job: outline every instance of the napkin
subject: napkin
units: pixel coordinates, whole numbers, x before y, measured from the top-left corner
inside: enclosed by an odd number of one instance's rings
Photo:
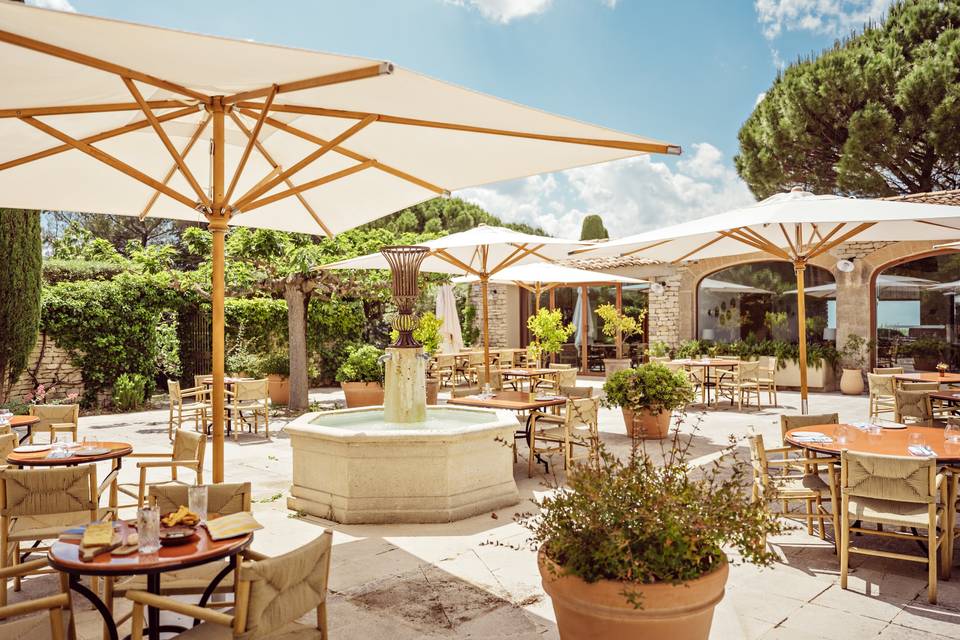
[[[908,452],[912,455],[920,457],[935,457],[936,455],[935,451],[926,445],[909,445],[908,448]]]

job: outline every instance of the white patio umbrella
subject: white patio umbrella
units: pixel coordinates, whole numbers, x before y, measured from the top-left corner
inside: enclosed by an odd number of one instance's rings
[[[482,326],[485,369],[489,375],[489,315],[488,286],[490,279],[509,267],[530,262],[543,262],[566,256],[573,249],[585,246],[580,242],[564,239],[532,235],[501,227],[490,226],[482,224],[473,229],[453,234],[423,243],[430,251],[422,263],[420,271],[474,276],[480,281],[482,305]],[[322,269],[388,269],[389,265],[381,253],[373,253],[368,255],[324,265]]]
[[[639,234],[585,249],[597,255],[635,255],[670,262],[741,254],[753,249],[793,263],[797,279],[798,322],[802,410],[807,411],[806,341],[805,328],[804,271],[808,261],[849,240],[868,241],[933,240],[960,238],[960,214],[955,206],[897,201],[857,199],[830,195],[816,195],[797,189],[790,192],[777,194],[753,205],[712,216]]]
[[[580,288],[578,292],[573,314],[573,319],[579,319],[575,326],[574,343],[578,348],[583,344],[594,331],[595,325],[593,314],[588,296],[584,296],[584,289]]]
[[[876,281],[878,292],[888,292],[893,289],[898,289],[913,293],[929,288],[935,288],[935,281],[908,276],[886,275],[879,275]],[[806,295],[819,298],[835,298],[837,287],[836,282],[810,287],[804,289]],[[784,292],[786,294],[797,294],[797,289]]]
[[[727,281],[709,278],[704,278],[700,283],[700,289],[708,291],[726,293],[749,294],[772,294],[773,292],[759,288]]]
[[[387,62],[201,35],[31,7],[0,0],[0,161],[0,206],[174,218],[208,223],[213,235],[212,305],[213,431],[213,480],[223,480],[224,234],[230,224],[330,235],[455,189],[647,153],[680,153],[676,146],[548,114],[400,69]]]
[[[463,340],[453,287],[449,284],[443,284],[438,291],[436,299],[435,314],[441,321],[440,331],[441,343],[441,351],[445,353],[455,353],[463,350]]]

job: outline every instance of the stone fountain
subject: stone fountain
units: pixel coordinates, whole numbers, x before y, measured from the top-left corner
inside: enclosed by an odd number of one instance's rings
[[[400,336],[381,359],[384,366],[384,406],[304,414],[286,427],[293,451],[293,483],[288,508],[341,523],[383,523],[444,522],[457,520],[518,503],[519,497],[513,474],[513,457],[510,445],[520,424],[510,411],[426,405],[425,374],[426,359],[422,346],[412,338],[416,320],[413,310],[418,293],[417,274],[430,249],[417,246],[392,246],[381,250],[392,271],[392,292],[398,311],[392,324]]]

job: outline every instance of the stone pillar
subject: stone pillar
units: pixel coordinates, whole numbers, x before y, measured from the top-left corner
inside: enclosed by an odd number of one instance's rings
[[[387,347],[386,352],[389,357],[384,363],[385,373],[385,384],[384,407],[385,421],[389,423],[407,423],[424,422],[426,417],[425,362],[422,348],[409,348]]]
[[[517,316],[508,317],[508,291],[511,286],[499,283],[489,282],[488,289],[490,349],[509,347],[509,322],[517,322]],[[482,301],[479,283],[470,287],[470,303],[476,308],[477,328],[481,329],[480,324],[482,320]],[[480,344],[482,345],[482,330],[481,332]]]
[[[648,323],[650,335],[648,337],[648,343],[664,342],[673,347],[677,346],[690,330],[689,326],[682,328],[682,316],[690,314],[686,311],[681,312],[684,307],[688,308],[691,303],[689,299],[689,291],[681,297],[681,275],[675,271],[662,275],[649,278],[664,285],[664,291],[658,294],[651,290],[648,296]]]

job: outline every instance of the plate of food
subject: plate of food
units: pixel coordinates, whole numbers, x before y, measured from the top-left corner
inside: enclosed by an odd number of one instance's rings
[[[161,527],[159,532],[160,544],[167,546],[173,546],[188,543],[196,538],[196,528],[200,521],[199,517],[196,513],[192,512],[185,506],[181,505],[177,510],[163,515],[160,520]]]

